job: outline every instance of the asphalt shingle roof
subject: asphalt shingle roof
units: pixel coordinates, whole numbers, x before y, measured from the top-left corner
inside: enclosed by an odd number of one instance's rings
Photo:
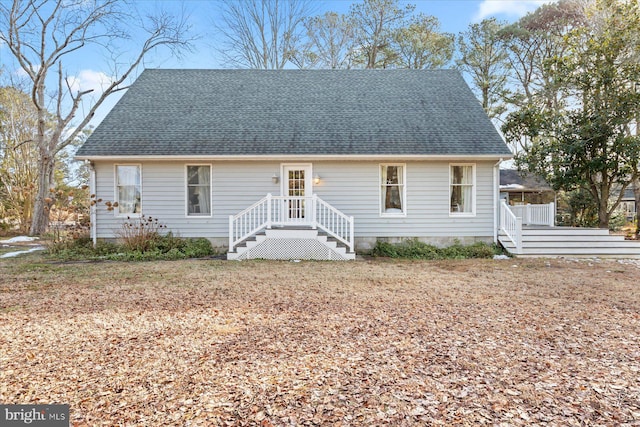
[[[500,169],[500,185],[502,186],[517,185],[529,190],[542,191],[553,191],[552,187],[547,183],[545,179],[537,175],[523,171],[519,171],[515,169]]]
[[[459,73],[452,70],[286,70],[276,71],[254,70],[170,70],[150,69],[143,72],[79,150],[77,156],[87,158],[98,156],[193,155],[223,156],[228,155],[483,155],[510,156],[510,152]]]

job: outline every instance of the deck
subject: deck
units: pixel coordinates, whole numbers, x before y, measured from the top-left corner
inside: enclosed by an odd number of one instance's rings
[[[640,259],[640,241],[630,240],[625,240],[624,236],[611,234],[607,229],[567,227],[557,227],[545,219],[546,224],[529,223],[523,224],[525,220],[531,223],[531,218],[523,218],[516,215],[506,204],[502,202],[500,228],[498,235],[498,241],[511,254],[520,257],[589,257],[612,258],[627,258]],[[552,207],[545,205],[529,205],[528,212],[541,211],[551,212]],[[538,214],[537,218],[541,218]]]

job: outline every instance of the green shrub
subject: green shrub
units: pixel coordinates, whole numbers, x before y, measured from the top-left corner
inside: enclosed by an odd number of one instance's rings
[[[374,256],[384,257],[388,257],[395,258],[400,257],[398,245],[395,245],[387,242],[381,241],[377,241],[376,244],[370,254]]]
[[[67,230],[62,226],[52,232],[47,254],[53,258],[64,260],[94,260],[99,259],[126,261],[166,260],[206,257],[215,253],[209,240],[204,238],[186,239],[175,235],[170,231],[166,231],[167,226],[154,217],[142,215],[138,217],[128,217],[122,223],[120,229],[115,232],[119,239],[120,244],[102,241],[98,241],[94,248],[92,240],[89,236],[89,226],[84,224],[80,228]],[[117,207],[117,203],[105,202],[108,211],[112,211]],[[94,206],[103,201],[92,196],[91,206]],[[52,204],[52,209],[56,206]]]
[[[611,216],[609,222],[609,230],[612,231],[618,231],[622,229],[626,224],[627,223],[625,213],[620,211],[618,211]]]
[[[186,240],[174,235],[172,232],[169,232],[165,235],[155,237],[155,241],[151,248],[154,249],[158,249],[164,253],[168,252],[174,249],[182,250],[185,246],[187,241]]]
[[[49,253],[65,253],[71,251],[83,251],[91,247],[91,239],[85,235],[80,237],[76,237],[68,233],[55,232],[45,236],[47,239],[47,248]]]
[[[393,244],[388,242],[378,241],[373,249],[371,253],[373,256],[382,257],[429,260],[444,259],[491,258],[501,251],[494,245],[490,245],[480,242],[475,243],[471,245],[463,245],[456,241],[453,245],[443,248],[439,248],[433,245],[427,244],[416,239],[409,239],[397,244]]]
[[[1,219],[0,220],[0,235],[3,235],[11,230],[11,228],[12,228],[10,224]]]
[[[466,247],[466,252],[467,258],[492,258],[496,255],[503,254],[503,251],[495,245],[490,245],[480,242],[478,242],[473,244]]]
[[[157,236],[143,245],[144,250],[137,248],[132,250],[130,245],[99,241],[94,249],[91,239],[85,238],[67,241],[64,248],[58,247],[53,250],[49,248],[48,255],[53,258],[63,260],[103,260],[126,261],[173,260],[181,259],[206,257],[214,254],[213,248],[209,240],[204,238],[186,239],[174,236],[171,232],[164,236]]]
[[[209,256],[215,253],[210,241],[205,238],[197,238],[193,239],[186,240],[187,244],[183,249],[183,253],[190,258],[197,258]]]

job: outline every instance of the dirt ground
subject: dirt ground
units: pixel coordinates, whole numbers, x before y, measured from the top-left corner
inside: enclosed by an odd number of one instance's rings
[[[0,261],[0,403],[69,403],[73,426],[344,425],[444,425],[640,425],[640,263],[584,260],[484,260],[424,262],[373,260],[350,262],[233,262],[205,260],[171,262],[50,264],[35,256]]]

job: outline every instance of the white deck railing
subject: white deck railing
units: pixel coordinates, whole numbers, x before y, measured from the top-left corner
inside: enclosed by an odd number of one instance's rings
[[[555,225],[555,206],[553,202],[548,204],[530,204],[509,206],[510,209],[516,217],[522,218],[522,225],[538,225],[554,227]]]
[[[236,215],[230,215],[229,220],[229,251],[233,252],[237,244],[264,229],[276,226],[306,226],[319,229],[346,245],[351,253],[354,247],[354,218],[344,214],[315,195],[311,197],[281,196],[268,195]]]
[[[500,213],[500,228],[513,243],[516,248],[516,254],[520,254],[522,251],[522,218],[515,215],[507,204],[505,200],[501,200]]]

